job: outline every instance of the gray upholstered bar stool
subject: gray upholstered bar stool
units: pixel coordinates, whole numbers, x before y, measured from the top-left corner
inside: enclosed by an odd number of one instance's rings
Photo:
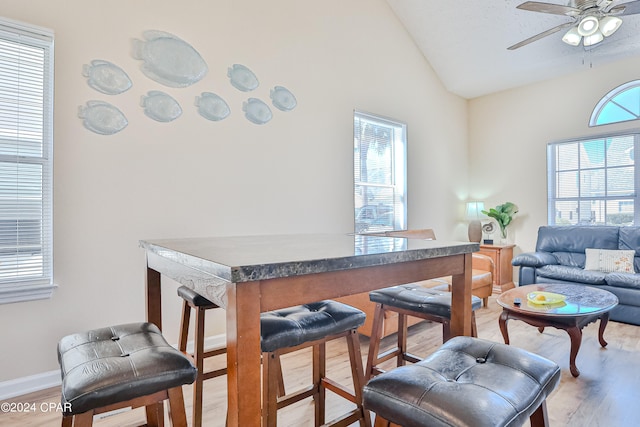
[[[407,316],[412,316],[440,323],[443,325],[443,343],[450,339],[451,303],[451,293],[440,289],[427,288],[414,284],[405,284],[407,285],[394,286],[370,292],[369,297],[371,301],[376,303],[365,375],[368,379],[382,372],[379,364],[396,357],[397,361],[396,366],[402,366],[407,361],[414,363],[420,361],[418,357],[407,352],[407,337],[408,331]],[[382,325],[386,310],[398,313],[398,323],[397,346],[382,353],[379,352],[382,333]],[[482,306],[482,299],[472,295],[472,336],[477,337],[477,329],[474,312]]]
[[[456,427],[510,427],[521,426],[529,419],[532,427],[548,426],[546,399],[559,384],[561,372],[557,364],[540,356],[515,347],[471,337],[456,337],[449,340],[427,358],[415,364],[397,368],[371,379],[364,387],[363,395],[365,408],[376,413],[375,427],[387,426],[391,423],[403,426]]]
[[[196,369],[188,358],[168,344],[157,327],[150,323],[132,323],[103,328],[70,335],[61,339],[58,344],[58,360],[61,368],[63,417],[62,427],[84,427],[93,425],[93,415],[128,407],[136,408],[146,406],[147,426],[164,426],[163,400],[169,400],[172,426],[187,427],[182,389],[183,385],[192,383],[196,377]]]
[[[178,342],[180,351],[192,357],[197,370],[197,377],[193,384],[192,426],[196,427],[200,427],[202,423],[203,389],[203,381],[209,379],[221,376],[227,374],[226,364],[225,360],[223,368],[216,369],[204,372],[204,359],[226,354],[226,347],[204,351],[205,327],[205,312],[208,310],[219,308],[217,305],[186,286],[180,286],[177,291],[178,295],[183,299],[183,307]],[[187,353],[187,347],[191,313],[191,309],[195,310],[195,324],[194,349],[193,353]]]

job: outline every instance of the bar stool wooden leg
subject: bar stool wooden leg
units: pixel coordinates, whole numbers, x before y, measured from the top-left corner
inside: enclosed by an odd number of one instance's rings
[[[404,356],[407,352],[407,336],[408,334],[407,315],[403,313],[398,313],[398,330],[397,335],[398,341],[398,345],[397,366],[401,366],[405,365],[405,358]]]
[[[382,325],[384,317],[384,309],[382,304],[377,303],[375,308],[370,339],[370,346],[367,358],[367,362],[365,374],[365,379],[368,380],[380,372],[374,372],[378,363],[378,357],[382,332]]]
[[[183,299],[183,308],[180,326],[180,332],[178,340],[179,344],[179,350],[184,354],[192,358],[194,364],[197,370],[197,377],[193,384],[193,396],[192,423],[194,427],[201,427],[203,423],[202,409],[203,407],[203,395],[204,381],[208,379],[218,377],[227,373],[226,367],[211,371],[205,372],[204,367],[204,360],[210,357],[226,354],[226,348],[223,348],[210,351],[205,351],[204,347],[205,333],[205,315],[207,310],[219,308],[218,306],[191,290],[185,287],[180,287],[178,293]],[[187,347],[189,332],[191,314],[191,310],[195,310],[195,320],[194,347],[193,354],[187,353]]]
[[[145,411],[147,419],[147,426],[152,427],[164,426],[164,405],[160,402],[159,402],[145,406]]]
[[[168,390],[169,404],[169,413],[171,421],[173,427],[187,427],[186,413],[184,405],[184,401],[182,387],[176,387]]]
[[[326,390],[323,380],[326,376],[326,348],[325,343],[322,343],[313,347],[313,360],[314,369],[313,379],[314,383],[319,385],[316,396],[313,397],[316,399],[315,410],[315,423],[316,427],[319,427],[325,423],[325,413],[326,407],[325,403],[326,399]]]

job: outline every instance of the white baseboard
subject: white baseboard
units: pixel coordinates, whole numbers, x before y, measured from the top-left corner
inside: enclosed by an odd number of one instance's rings
[[[0,401],[49,388],[59,386],[61,385],[61,377],[60,370],[56,370],[47,372],[11,380],[2,382],[0,382]]]
[[[55,370],[47,372],[0,382],[0,401],[49,388],[53,387],[57,387],[61,385],[61,379],[60,370]],[[223,334],[205,338],[204,348],[208,349],[223,348],[226,344],[226,336]],[[187,345],[187,351],[193,352],[193,341],[189,341]],[[177,347],[177,343],[174,347]]]

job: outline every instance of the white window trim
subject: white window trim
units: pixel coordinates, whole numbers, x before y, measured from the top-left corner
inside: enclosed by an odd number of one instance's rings
[[[0,17],[0,35],[9,39],[18,39],[22,36],[27,37],[34,41],[38,40],[44,45],[48,46],[48,57],[46,73],[50,81],[44,95],[44,124],[47,154],[49,161],[49,171],[48,178],[50,204],[49,208],[51,213],[48,217],[48,223],[42,225],[48,227],[49,236],[50,266],[48,273],[48,280],[36,281],[29,283],[21,283],[17,281],[13,283],[7,283],[0,285],[0,304],[46,299],[50,298],[57,287],[53,282],[53,223],[52,219],[53,197],[53,109],[54,83],[54,32],[49,29]]]
[[[401,216],[397,217],[393,227],[394,231],[406,229],[407,225],[408,207],[407,197],[408,192],[407,185],[407,172],[408,150],[408,137],[407,124],[399,120],[380,115],[367,112],[360,110],[354,109],[354,117],[367,118],[374,122],[385,123],[392,127],[398,127],[402,128],[403,135],[402,158],[400,159],[401,165],[394,165],[394,168],[399,166],[401,173],[394,172],[394,182],[392,186],[399,190],[399,196],[403,201],[403,211]],[[355,181],[355,170],[353,179],[354,188],[360,184]],[[354,222],[357,222],[357,218],[354,217]],[[376,186],[373,184],[367,184],[371,186]],[[353,161],[355,166],[355,157]]]
[[[552,167],[550,163],[552,159],[549,154],[549,150],[554,146],[592,140],[612,138],[633,135],[640,139],[640,128],[635,128],[627,130],[616,132],[598,134],[587,136],[556,141],[547,144],[547,153],[546,157],[547,167],[546,173],[547,183],[547,223],[550,225],[556,225],[555,210],[551,205],[558,200],[557,195],[554,191],[554,197],[551,197],[551,187],[555,185],[555,179],[551,177]],[[634,162],[635,172],[635,176],[634,183],[636,191],[636,196],[632,198],[634,205],[634,221],[636,227],[640,222],[638,219],[640,216],[640,194],[637,193],[640,191],[640,162]],[[638,154],[636,154],[636,159],[638,158]],[[555,172],[555,167],[552,171]]]
[[[638,120],[637,116],[634,112],[630,111],[623,106],[615,102],[614,100],[617,96],[626,91],[640,86],[640,80],[635,80],[623,84],[615,88],[606,94],[596,105],[591,115],[589,122],[589,127],[593,127],[604,126],[610,124],[621,123],[631,121]],[[609,103],[614,103],[620,108],[625,110],[630,114],[637,117],[623,120],[618,120],[600,124],[597,123],[599,117],[603,110]]]

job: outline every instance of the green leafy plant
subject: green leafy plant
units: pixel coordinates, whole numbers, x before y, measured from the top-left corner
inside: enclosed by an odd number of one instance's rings
[[[506,228],[512,221],[514,216],[518,211],[518,207],[513,203],[509,202],[505,202],[504,204],[496,206],[495,208],[491,208],[489,211],[483,210],[482,213],[490,217],[495,219],[499,226],[501,231],[502,238],[507,238]]]

